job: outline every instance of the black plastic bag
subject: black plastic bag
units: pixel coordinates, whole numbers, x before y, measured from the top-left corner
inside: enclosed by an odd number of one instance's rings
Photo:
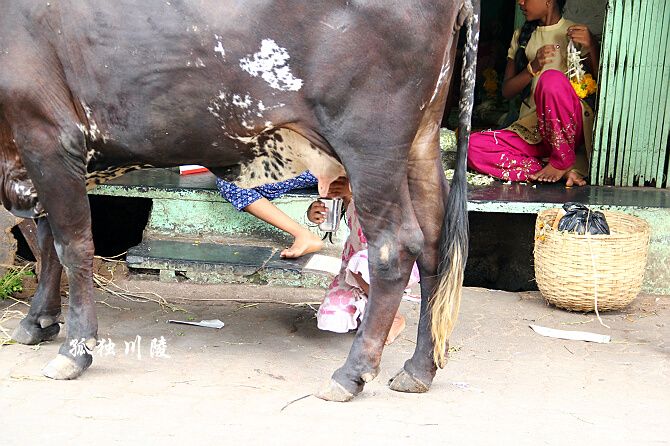
[[[560,220],[558,226],[558,231],[565,231],[577,233],[579,235],[584,235],[587,231],[593,235],[605,234],[610,235],[610,230],[605,217],[603,213],[598,211],[592,211],[586,206],[580,203],[573,202],[569,202],[562,205],[566,213]]]

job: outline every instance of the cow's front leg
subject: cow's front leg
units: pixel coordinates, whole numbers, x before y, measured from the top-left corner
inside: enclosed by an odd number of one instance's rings
[[[37,290],[31,301],[31,306],[27,316],[21,321],[11,337],[19,343],[30,345],[52,340],[58,335],[60,328],[59,321],[61,310],[60,287],[62,268],[55,250],[53,237],[49,223],[46,217],[38,219],[37,228],[38,245],[40,252],[34,254],[40,257],[41,265]]]
[[[363,319],[354,339],[349,355],[344,365],[334,373],[329,383],[317,396],[323,399],[334,401],[347,401],[362,391],[364,384],[375,378],[378,374],[384,344],[399,306],[402,295],[410,277],[412,266],[423,245],[423,238],[409,201],[406,179],[403,174],[403,184],[380,185],[378,189],[359,185],[359,189],[354,185],[355,203],[364,233],[368,240],[368,248],[370,275],[370,292]],[[390,197],[381,197],[377,190],[398,190],[397,195]]]
[[[59,354],[42,370],[45,376],[55,379],[74,379],[83,373],[92,363],[92,352],[97,343],[97,332],[98,326],[93,295],[94,291],[92,278],[94,249],[91,230],[89,205],[83,182],[80,190],[72,194],[75,198],[70,200],[67,206],[48,207],[49,219],[54,234],[55,248],[61,263],[65,268],[69,285],[69,309],[66,321],[67,336],[59,350]]]
[[[56,254],[67,275],[69,286],[69,308],[66,320],[66,337],[56,357],[42,370],[45,376],[55,379],[74,379],[92,364],[92,352],[97,342],[97,323],[93,295],[94,291],[92,277],[94,248],[92,239],[90,210],[85,184],[86,165],[83,135],[75,126],[69,130],[44,128],[44,124],[38,124],[33,127],[43,131],[24,130],[28,136],[24,140],[24,163],[37,191],[39,199],[48,216]]]

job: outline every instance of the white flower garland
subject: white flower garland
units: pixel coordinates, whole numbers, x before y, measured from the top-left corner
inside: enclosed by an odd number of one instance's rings
[[[571,38],[568,43],[567,52],[567,66],[568,68],[566,72],[567,77],[570,79],[576,78],[578,82],[581,82],[586,73],[583,66],[582,61],[586,59],[581,57],[581,53],[576,47]]]

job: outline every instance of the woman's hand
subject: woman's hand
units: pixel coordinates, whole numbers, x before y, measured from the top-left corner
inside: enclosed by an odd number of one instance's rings
[[[598,78],[599,60],[599,51],[597,42],[595,38],[591,33],[586,25],[578,24],[568,28],[567,35],[574,43],[581,46],[581,53],[585,55],[588,66],[594,78]]]
[[[581,24],[577,24],[572,26],[568,28],[567,35],[575,44],[580,44],[585,53],[590,52],[593,45],[594,40],[593,36],[586,25]]]
[[[319,224],[325,221],[326,209],[325,204],[320,201],[314,201],[309,207],[307,211],[307,217],[310,222],[317,224]]]
[[[343,198],[347,203],[352,195],[350,188],[349,182],[347,178],[343,176],[338,178],[332,182],[329,188],[327,195],[328,198]]]
[[[536,58],[531,62],[531,66],[534,72],[537,73],[541,72],[545,65],[551,63],[558,54],[561,45],[546,45],[539,48],[536,53]]]

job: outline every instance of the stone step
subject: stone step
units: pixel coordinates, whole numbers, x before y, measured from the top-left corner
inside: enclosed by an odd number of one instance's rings
[[[200,283],[246,283],[315,288],[326,288],[332,280],[333,275],[323,272],[304,268],[313,255],[307,255],[297,259],[284,259],[279,256],[280,249],[268,247],[244,245],[230,245],[215,243],[192,243],[174,240],[145,240],[141,244],[130,249],[127,254],[126,260],[129,267],[135,273],[144,273],[148,270],[158,274],[160,281],[175,282],[182,280],[189,280]]]

